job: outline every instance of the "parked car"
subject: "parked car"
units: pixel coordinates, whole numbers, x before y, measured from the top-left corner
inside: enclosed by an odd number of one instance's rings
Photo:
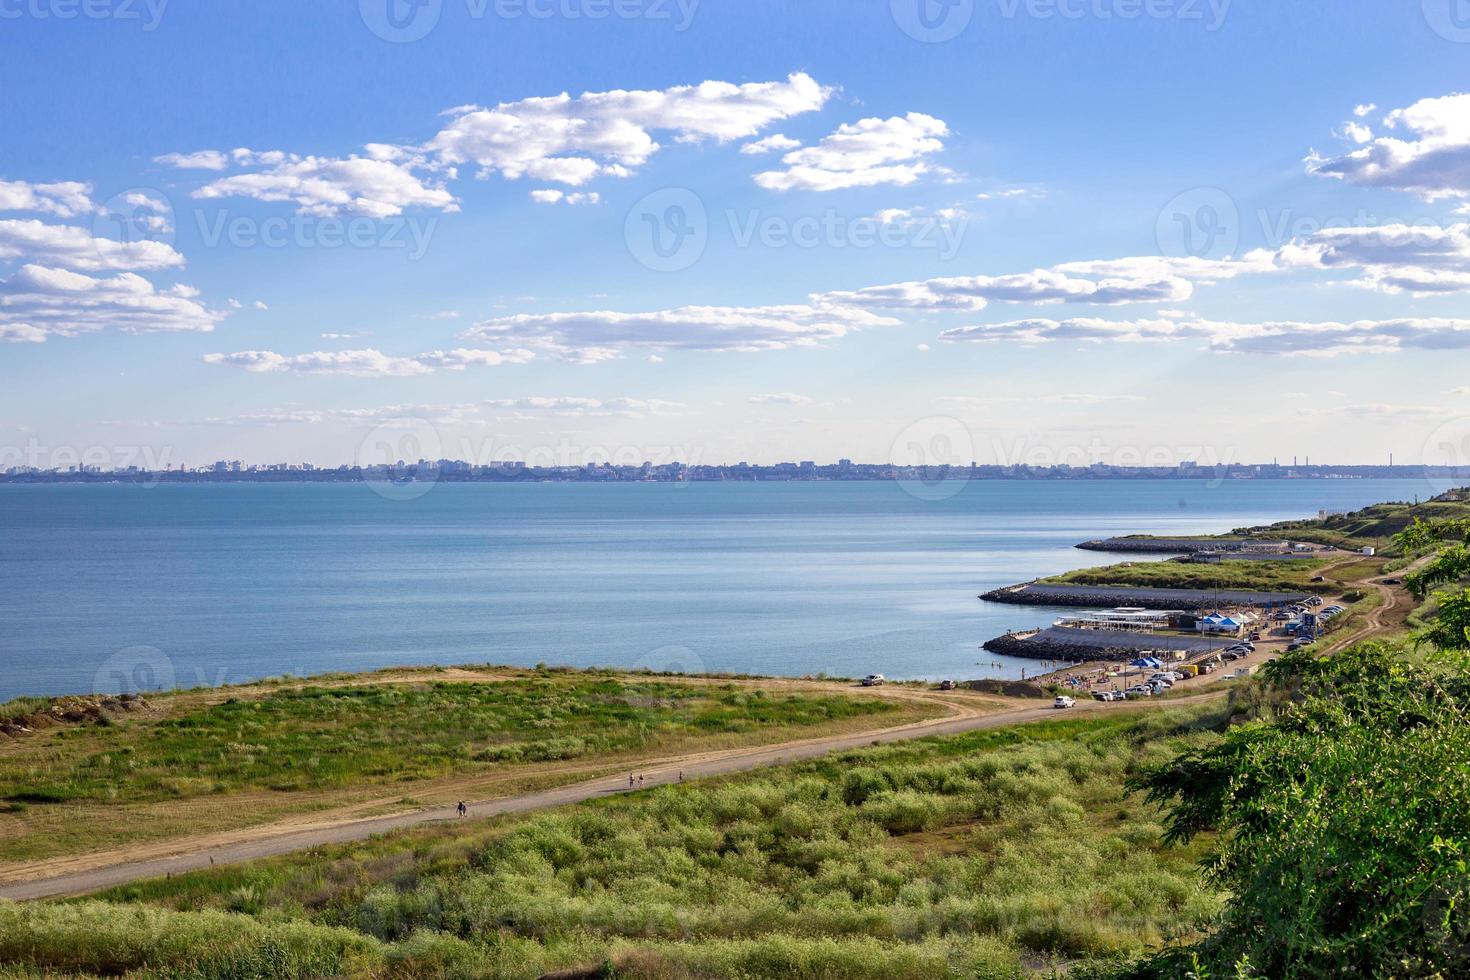
[[[1152,697],[1154,693],[1150,688],[1140,686],[1131,688],[1125,693],[1125,697],[1130,700]]]
[[[1068,709],[1074,707],[1076,702],[1071,696],[1062,695],[1055,698],[1053,708],[1060,709]]]
[[[874,674],[865,675],[860,684],[865,687],[873,687],[882,685],[887,681],[883,674]]]
[[[942,680],[939,685],[939,690],[944,691],[952,691],[956,689],[956,682],[952,680]]]
[[[1252,641],[1259,641],[1261,638],[1261,632],[1258,630],[1253,630],[1249,635],[1249,639]]]
[[[1116,691],[1099,691],[1093,693],[1094,699],[1103,702],[1111,702],[1123,700],[1123,693]]]

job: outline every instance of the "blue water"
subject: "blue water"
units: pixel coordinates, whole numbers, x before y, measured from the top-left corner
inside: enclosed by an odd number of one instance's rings
[[[1247,481],[1229,482],[975,482],[946,500],[925,500],[888,483],[439,485],[417,500],[391,500],[362,485],[0,486],[0,699],[21,695],[215,684],[268,676],[434,663],[605,665],[797,675],[882,673],[899,678],[1017,676],[1033,662],[1002,661],[978,648],[993,635],[1046,622],[1048,611],[982,603],[976,595],[999,585],[1097,563],[1101,557],[1072,548],[1080,540],[1118,533],[1200,533],[1435,493],[1424,481]]]

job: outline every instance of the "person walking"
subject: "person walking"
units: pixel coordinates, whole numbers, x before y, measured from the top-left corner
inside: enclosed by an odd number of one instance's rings
[[[462,800],[457,803],[457,812],[460,818],[467,817],[467,804]]]

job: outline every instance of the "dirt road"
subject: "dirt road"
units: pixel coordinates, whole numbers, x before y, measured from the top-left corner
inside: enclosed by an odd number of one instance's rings
[[[228,841],[174,841],[172,853],[142,858],[130,857],[127,851],[86,857],[93,865],[53,874],[44,874],[45,866],[60,871],[66,861],[49,862],[34,876],[0,883],[0,899],[27,900],[84,894],[141,880],[291,853],[316,847],[365,839],[374,835],[459,819],[453,807],[439,807],[388,816],[323,825],[287,833],[273,832],[270,826],[234,833]],[[1068,712],[1042,706],[988,713],[967,708],[961,699],[950,702],[956,711],[948,717],[863,733],[812,739],[765,747],[705,753],[644,762],[638,771],[644,776],[643,789],[693,779],[751,770],[884,743],[1040,722],[1101,711],[1116,713],[1179,707],[1224,697],[1224,691],[1152,704],[1106,705],[1084,701]],[[468,817],[475,818],[532,812],[630,791],[626,774],[596,778],[552,789],[470,804]]]

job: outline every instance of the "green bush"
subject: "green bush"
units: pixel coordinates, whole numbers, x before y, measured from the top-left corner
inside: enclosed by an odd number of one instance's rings
[[[1169,838],[1178,842],[1206,830],[1221,830],[1219,854],[1211,866],[1212,881],[1233,894],[1218,932],[1194,948],[1170,954],[1138,968],[1136,976],[1173,976],[1189,958],[1198,958],[1214,976],[1234,976],[1240,963],[1249,963],[1248,977],[1453,977],[1470,975],[1470,660],[1463,653],[1420,658],[1392,645],[1365,645],[1323,661],[1300,655],[1283,658],[1263,671],[1265,684],[1276,692],[1274,717],[1237,727],[1220,744],[1185,754],[1146,773],[1139,782],[1155,800],[1170,803]]]

